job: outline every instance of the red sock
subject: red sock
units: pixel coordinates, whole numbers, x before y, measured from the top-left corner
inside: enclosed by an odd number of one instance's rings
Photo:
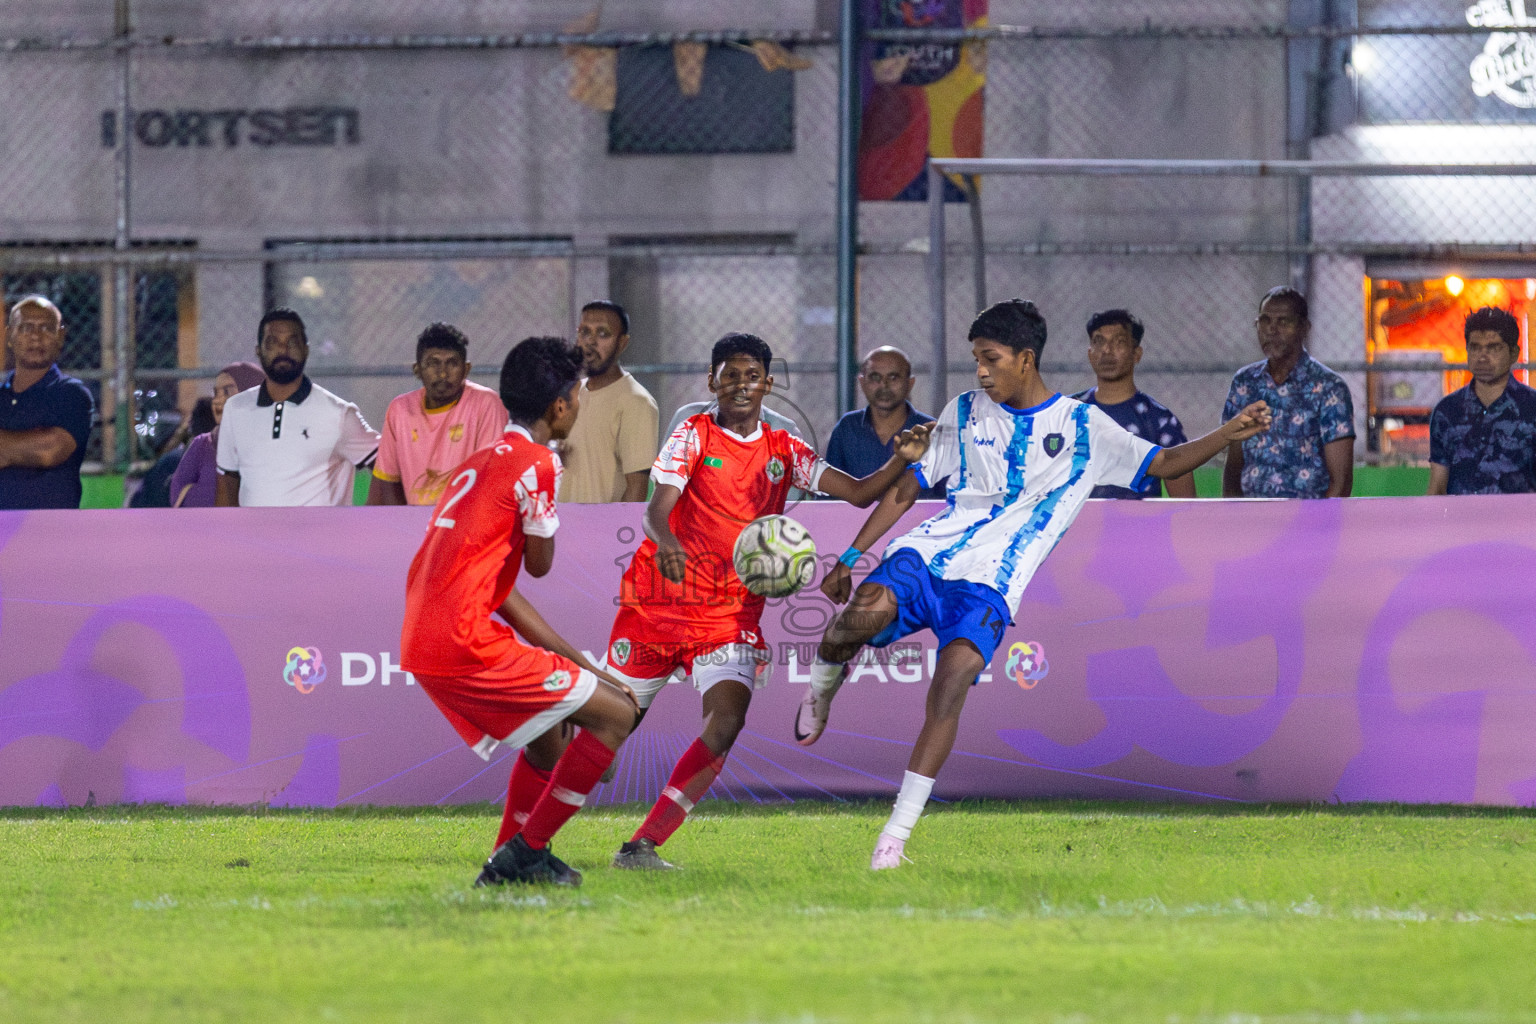
[[[615,756],[615,752],[609,749],[589,731],[583,729],[578,732],[555,766],[549,782],[520,831],[527,844],[534,849],[542,849],[568,819],[578,811]]]
[[[660,797],[632,839],[649,838],[658,845],[663,844],[681,825],[697,800],[707,791],[723,769],[726,758],[725,754],[716,754],[700,739],[696,739],[679,760]]]
[[[552,773],[538,768],[527,758],[526,751],[520,751],[516,759],[509,779],[504,814],[494,848],[498,848],[517,834],[546,788]]]

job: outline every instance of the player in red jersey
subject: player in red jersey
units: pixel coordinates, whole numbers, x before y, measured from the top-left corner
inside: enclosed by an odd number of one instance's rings
[[[717,399],[717,409],[685,420],[666,442],[651,472],[655,488],[643,519],[647,537],[623,577],[620,606],[612,631],[604,667],[632,689],[644,710],[673,673],[689,673],[703,697],[704,730],[678,762],[664,790],[644,822],[613,858],[617,868],[671,868],[656,852],[717,777],[744,722],[754,688],[765,681],[768,653],[758,629],[765,598],[747,592],[734,571],[732,551],[741,529],[757,517],[783,512],[790,487],[822,492],[865,508],[878,499],[927,448],[927,424],[899,434],[893,457],[877,472],[858,480],[826,464],[799,437],[768,427],[759,414],[772,385],[770,346],[751,334],[730,334],[714,344],[708,386]]]
[[[513,348],[501,369],[500,394],[513,422],[500,441],[473,454],[456,469],[435,508],[426,537],[409,570],[401,662],[468,743],[485,758],[499,742],[518,749],[534,744],[560,751],[517,833],[498,845],[475,884],[499,884],[510,881],[580,885],[581,875],[551,853],[549,839],[582,805],[639,718],[633,695],[564,640],[514,587],[521,568],[540,578],[552,566],[560,464],[547,442],[566,437],[578,414],[576,387],[582,358],[572,346],[558,338],[528,338]],[[566,722],[581,727],[566,745]]]

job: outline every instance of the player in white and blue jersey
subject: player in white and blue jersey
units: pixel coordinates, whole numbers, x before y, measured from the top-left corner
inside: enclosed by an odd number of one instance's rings
[[[902,517],[925,486],[948,482],[947,508],[888,545],[881,565],[859,586],[851,604],[828,626],[811,671],[811,688],[796,714],[795,737],[802,746],[814,743],[825,730],[831,701],[847,672],[847,664],[866,643],[880,648],[924,628],[934,631],[940,651],[924,718],[893,812],[876,844],[871,868],[896,868],[904,857],[904,847],[953,745],[967,691],[991,659],[1031,577],[1068,528],[1097,484],[1137,488],[1147,475],[1168,479],[1190,472],[1232,443],[1269,429],[1269,412],[1264,402],[1253,403],[1210,435],[1166,450],[1128,432],[1097,407],[1054,393],[1037,370],[1047,333],[1045,322],[1032,302],[1016,299],[992,305],[975,319],[969,331],[979,386],[948,403],[933,429],[928,453],[888,491],[821,588],[838,605],[850,600],[852,564]]]

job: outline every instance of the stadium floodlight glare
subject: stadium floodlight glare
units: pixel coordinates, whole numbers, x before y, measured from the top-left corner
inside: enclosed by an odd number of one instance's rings
[[[956,176],[969,201],[975,249],[974,276],[978,309],[985,305],[984,243],[982,238],[978,180],[983,175],[1086,177],[1155,177],[1159,176],[1265,178],[1361,177],[1477,177],[1536,178],[1536,163],[1379,163],[1315,160],[1165,159],[1034,158],[931,158],[928,162],[928,192],[929,216],[928,265],[933,393],[931,408],[942,409],[948,400],[946,318],[944,305],[946,240],[944,185],[947,175]]]

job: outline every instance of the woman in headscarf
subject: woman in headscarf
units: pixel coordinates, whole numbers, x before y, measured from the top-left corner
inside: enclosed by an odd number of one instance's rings
[[[255,363],[241,360],[224,367],[215,378],[212,402],[212,409],[215,425],[213,429],[192,439],[171,481],[170,489],[174,507],[213,507],[215,503],[217,472],[216,459],[218,440],[218,427],[226,401],[235,394],[259,385],[265,377],[262,369]]]

